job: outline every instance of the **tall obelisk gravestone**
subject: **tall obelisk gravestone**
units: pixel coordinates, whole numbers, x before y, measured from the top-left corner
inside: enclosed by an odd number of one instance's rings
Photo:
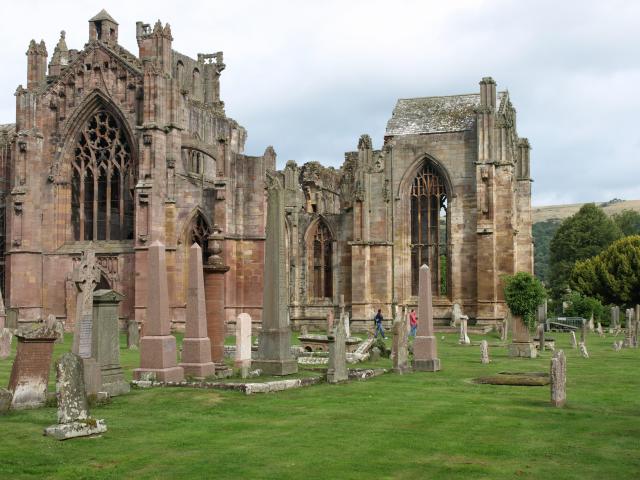
[[[184,380],[184,372],[182,367],[177,366],[176,339],[171,335],[168,300],[169,296],[168,291],[165,250],[165,246],[158,241],[153,241],[148,250],[148,260],[149,264],[148,283],[147,308],[144,335],[140,342],[140,368],[134,370],[134,378],[139,380],[144,373],[155,373],[157,380],[163,382],[176,382]]]
[[[189,261],[186,328],[183,342],[182,361],[180,365],[184,370],[185,374],[201,379],[214,374],[215,370],[214,364],[211,360],[211,349],[210,340],[207,333],[207,320],[205,303],[204,280],[202,257],[202,250],[198,244],[194,242],[189,251]]]
[[[432,304],[431,273],[428,265],[423,265],[419,271],[418,325],[417,334],[414,341],[414,355],[413,366],[415,371],[429,371],[434,372],[441,370],[440,360],[437,356],[437,345],[434,333]]]
[[[265,254],[262,325],[258,350],[256,360],[252,362],[252,368],[261,369],[265,375],[286,375],[296,373],[298,369],[297,363],[290,351],[291,331],[288,318],[288,300],[287,295],[288,289],[286,273],[284,192],[278,178],[270,176],[267,180],[268,201]]]

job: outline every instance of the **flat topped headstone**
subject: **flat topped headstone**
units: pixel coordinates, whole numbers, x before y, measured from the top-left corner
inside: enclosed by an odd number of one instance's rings
[[[251,364],[251,348],[252,326],[252,320],[250,315],[246,313],[241,313],[236,320],[236,342],[235,365],[238,368],[250,368]]]
[[[65,353],[56,363],[56,392],[58,404],[58,424],[45,428],[44,434],[59,440],[64,440],[72,438],[99,434],[107,431],[104,420],[90,419],[89,410],[84,381],[83,360],[78,356],[72,353]]]

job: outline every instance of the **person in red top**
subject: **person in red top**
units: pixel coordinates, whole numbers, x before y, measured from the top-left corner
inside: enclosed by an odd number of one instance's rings
[[[410,332],[409,336],[411,337],[415,337],[417,332],[417,326],[418,324],[417,319],[417,315],[414,309],[412,309],[409,315]]]

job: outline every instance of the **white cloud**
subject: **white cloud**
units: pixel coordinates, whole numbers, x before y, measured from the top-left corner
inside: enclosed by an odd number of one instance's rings
[[[518,112],[518,132],[531,140],[534,204],[607,200],[613,197],[640,198],[640,186],[637,181],[640,144],[635,112],[640,109],[640,97],[634,90],[639,81],[640,2],[556,1],[325,1],[321,2],[279,1],[206,1],[66,2],[27,1],[4,4],[4,18],[29,18],[29,22],[6,22],[0,34],[0,51],[5,65],[0,84],[0,123],[13,122],[15,105],[13,91],[26,78],[26,49],[30,38],[44,38],[51,54],[61,29],[66,30],[69,48],[81,48],[88,38],[88,19],[104,7],[120,24],[120,43],[136,53],[135,20],[153,22],[157,19],[171,23],[175,49],[192,56],[199,52],[224,51],[227,68],[222,77],[222,94],[228,114],[245,126],[249,133],[247,153],[259,154],[271,143],[279,154],[279,162],[318,160],[336,166],[342,162],[343,152],[354,148],[361,133],[371,133],[375,146],[381,145],[385,124],[397,98],[475,92],[481,76],[492,75],[500,88],[509,88]]]

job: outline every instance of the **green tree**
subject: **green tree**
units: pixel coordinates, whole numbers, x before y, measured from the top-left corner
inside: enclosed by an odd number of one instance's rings
[[[597,298],[604,303],[631,306],[640,303],[640,235],[635,235],[622,238],[611,245],[598,255],[592,258],[577,262],[571,274],[570,281],[572,288],[585,295]]]
[[[549,282],[549,253],[551,240],[561,224],[560,220],[556,219],[550,219],[544,221],[533,223],[532,232],[535,246],[534,253],[534,270],[536,277],[546,284]]]
[[[627,236],[640,234],[640,212],[632,210],[626,209],[618,213],[613,215],[612,218],[615,223],[619,228],[623,235]]]
[[[567,299],[569,305],[565,312],[564,312],[566,316],[577,317],[588,319],[593,315],[595,321],[602,321],[606,315],[606,310],[601,301],[595,298],[581,295],[579,292],[572,292]]]
[[[569,285],[569,278],[576,261],[587,259],[596,255],[613,242],[622,236],[620,229],[601,209],[591,203],[583,205],[577,213],[563,221],[552,239],[550,246],[550,287],[555,298],[561,297]]]
[[[526,272],[519,272],[514,275],[505,275],[502,277],[504,288],[504,294],[506,302],[509,308],[514,315],[521,316],[530,329],[534,328],[536,320],[535,314],[537,307],[546,299],[546,291],[539,279]]]

